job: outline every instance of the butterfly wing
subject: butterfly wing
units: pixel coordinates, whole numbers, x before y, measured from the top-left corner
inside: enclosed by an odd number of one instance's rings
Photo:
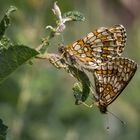
[[[105,113],[106,111],[107,106],[113,102],[121,93],[123,90],[128,84],[131,79],[134,75],[136,71],[137,67],[137,64],[132,60],[125,58],[121,57],[117,57],[113,59],[112,62],[107,63],[104,65],[99,66],[95,71],[95,76],[94,74],[95,79],[95,83],[97,95],[95,98],[98,104],[99,109],[100,107],[101,112]]]
[[[124,28],[122,25],[115,25],[114,27],[108,28],[102,27],[97,29],[93,32],[90,32],[87,36],[82,39],[77,40],[75,43],[68,45],[65,48],[65,52],[69,54],[70,56],[74,56],[77,59],[81,61],[84,65],[91,66],[95,67],[102,63],[110,61],[113,57],[115,57],[119,55],[118,53],[121,48],[120,47],[122,44],[124,47],[123,41],[122,41],[125,30],[120,29],[123,27]],[[119,43],[120,45],[120,46],[118,45]]]
[[[117,48],[117,53],[120,57],[121,55],[124,50],[124,48],[126,44],[127,37],[126,30],[123,25],[114,25],[113,27],[109,28],[109,31],[113,33],[115,38],[116,38],[116,42],[118,47]]]

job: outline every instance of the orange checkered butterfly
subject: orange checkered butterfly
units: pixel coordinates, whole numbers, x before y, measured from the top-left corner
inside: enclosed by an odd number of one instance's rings
[[[123,25],[114,25],[114,26],[109,28],[103,27],[101,27],[92,32],[91,32],[85,37],[76,41],[75,43],[67,45],[68,46],[62,47],[61,46],[60,51],[64,56],[65,58],[71,60],[69,61],[76,60],[73,62],[77,62],[81,63],[82,61],[82,64],[87,66],[91,66],[94,68],[98,67],[99,64],[110,61],[113,57],[116,57],[121,55],[124,49],[124,47],[126,43],[126,31]]]
[[[108,105],[110,105],[121,93],[128,84],[134,75],[137,69],[137,65],[133,60],[126,58],[121,57],[117,57],[113,59],[112,60],[112,61],[100,66],[96,69],[94,69],[93,74],[94,72],[95,84],[96,94],[94,95],[95,101],[95,105],[97,105],[102,113],[106,113]],[[91,68],[90,71],[92,71]]]

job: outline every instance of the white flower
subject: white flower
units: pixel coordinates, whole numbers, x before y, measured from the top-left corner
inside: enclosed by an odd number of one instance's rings
[[[54,14],[58,17],[59,21],[62,21],[62,17],[60,9],[58,5],[57,6],[57,2],[54,2],[54,8],[52,10]]]
[[[66,27],[65,24],[67,21],[71,21],[72,19],[67,17],[63,18],[62,19],[61,11],[58,5],[57,6],[57,2],[54,2],[54,5],[52,10],[54,14],[55,14],[58,19],[57,27],[55,28],[49,25],[45,28],[48,29],[49,29],[54,32],[55,35],[58,35],[64,31]]]

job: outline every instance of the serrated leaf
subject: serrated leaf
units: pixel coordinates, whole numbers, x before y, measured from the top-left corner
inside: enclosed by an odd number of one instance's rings
[[[15,8],[17,7],[11,6],[7,11],[4,16],[0,23],[0,41],[3,36],[6,30],[10,24],[10,14],[17,9]]]
[[[0,140],[6,140],[6,136],[8,127],[5,125],[4,125],[2,120],[0,118]]]
[[[69,18],[74,21],[84,21],[85,19],[85,18],[82,13],[81,13],[77,11],[70,11],[65,13],[64,12],[63,18]]]
[[[20,66],[27,61],[34,57],[39,53],[36,51],[35,50],[23,45],[13,45],[15,46],[11,46],[7,49],[0,50],[0,83],[4,80],[13,72]]]

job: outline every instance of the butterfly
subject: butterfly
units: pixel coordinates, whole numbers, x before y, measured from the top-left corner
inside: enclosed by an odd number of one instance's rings
[[[107,28],[105,27],[101,27],[92,32],[91,32],[88,34],[83,38],[78,40],[72,44],[67,45],[64,47],[60,47],[59,51],[63,54],[66,59],[71,62],[77,62],[87,66],[92,66],[93,68],[97,68],[101,63],[105,63],[111,61],[112,58],[119,56],[121,56],[122,53],[124,49],[126,42],[126,31],[123,25],[115,25],[113,27]]]
[[[134,75],[137,69],[137,65],[133,60],[126,58],[121,57],[117,57],[113,59],[112,60],[112,61],[103,65],[101,65],[96,69],[94,69],[94,73],[95,85],[96,94],[94,95],[95,101],[95,105],[97,105],[102,113],[106,113],[108,105],[110,105],[122,92],[128,84]]]

